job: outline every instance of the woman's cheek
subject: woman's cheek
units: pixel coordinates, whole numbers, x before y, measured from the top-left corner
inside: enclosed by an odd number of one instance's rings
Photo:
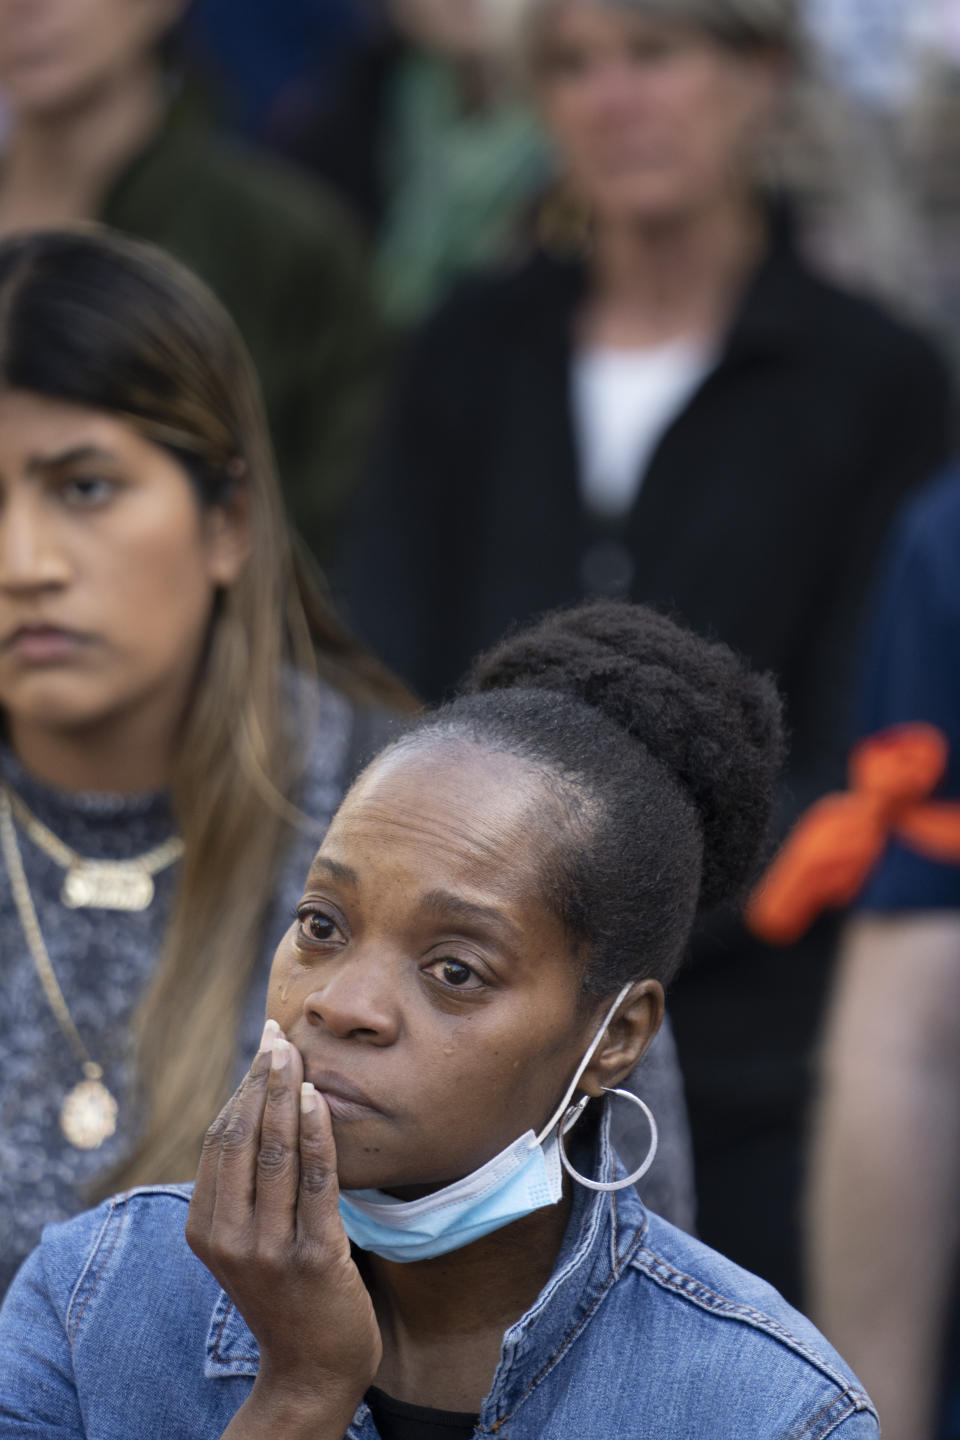
[[[294,950],[299,920],[294,920],[289,928],[275,954],[271,970],[267,996],[267,1016],[277,1020],[283,1029],[285,1020],[292,1013],[294,985],[297,967],[295,958],[291,952]]]

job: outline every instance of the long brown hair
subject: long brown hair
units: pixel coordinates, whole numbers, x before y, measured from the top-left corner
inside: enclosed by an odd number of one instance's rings
[[[112,413],[176,456],[186,468],[202,505],[229,503],[235,486],[244,486],[252,548],[240,579],[216,598],[205,655],[179,741],[171,794],[184,848],[173,906],[155,974],[135,1020],[136,1076],[144,1126],[131,1154],[105,1180],[105,1188],[190,1178],[204,1131],[230,1087],[242,1006],[258,961],[264,925],[303,760],[285,727],[284,672],[289,665],[317,673],[356,702],[410,709],[410,697],[334,618],[305,554],[292,540],[281,501],[259,390],[248,356],[232,321],[204,285],[158,249],[93,226],[21,236],[0,244],[0,384]]]

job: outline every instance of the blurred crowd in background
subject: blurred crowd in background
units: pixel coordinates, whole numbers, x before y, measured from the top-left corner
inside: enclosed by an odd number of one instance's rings
[[[218,119],[246,138],[301,159],[341,192],[375,238],[376,271],[392,315],[410,316],[430,306],[459,271],[509,253],[526,200],[538,193],[554,169],[550,151],[503,49],[504,33],[522,6],[519,0],[445,6],[440,1],[304,0],[270,9],[201,0],[191,7],[187,33],[191,62]],[[958,320],[955,236],[959,206],[956,155],[960,12],[952,0],[800,0],[804,60],[787,126],[789,144],[780,146],[781,176],[802,201],[803,226],[812,251],[830,270],[924,316],[955,349]],[[416,61],[432,63],[435,109],[408,118],[432,129],[432,209],[455,198],[443,191],[459,183],[454,235],[424,224],[430,235],[411,242],[406,268],[400,262],[403,216],[415,210],[408,174],[402,199],[389,181],[401,159],[386,143],[382,127]],[[396,280],[388,280],[394,254]]]
[[[335,604],[377,656],[423,700],[438,700],[509,622],[591,594],[652,602],[735,647],[779,680],[792,739],[777,838],[822,794],[845,787],[846,756],[856,738],[898,722],[929,721],[960,745],[960,481],[951,475],[960,341],[960,2],[953,0],[418,0],[0,0],[0,235],[95,220],[166,248],[205,279],[235,318],[260,375],[283,491],[302,548],[322,566]],[[787,947],[767,945],[730,914],[704,927],[669,1003],[691,1118],[699,1234],[809,1310],[875,1395],[888,1440],[960,1436],[960,1345],[954,1333],[960,1205],[960,864],[889,854],[851,919],[830,913]],[[0,906],[0,951],[11,956],[21,937]],[[960,799],[960,772],[951,760],[939,795]]]

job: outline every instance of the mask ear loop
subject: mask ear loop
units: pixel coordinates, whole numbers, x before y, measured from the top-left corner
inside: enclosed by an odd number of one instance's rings
[[[632,987],[634,982],[630,981],[622,987],[609,1009],[594,1038],[583,1057],[559,1105],[543,1129],[531,1145],[531,1149],[541,1144],[559,1122],[563,1120],[562,1131],[569,1130],[582,1113],[591,1096],[585,1095],[577,1102],[576,1106],[570,1107],[570,1101],[582,1075],[600,1044],[618,1008]],[[571,1116],[568,1112],[569,1108],[575,1111]]]

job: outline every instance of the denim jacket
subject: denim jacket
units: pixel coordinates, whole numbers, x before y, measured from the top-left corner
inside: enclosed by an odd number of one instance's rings
[[[507,1440],[684,1440],[879,1440],[879,1427],[872,1405],[844,1363],[812,1326],[767,1285],[645,1209],[634,1190],[597,1194],[578,1188],[555,1272],[531,1308],[504,1336],[501,1359],[475,1433]],[[183,1235],[191,1187],[159,1186],[130,1191],[66,1223],[50,1227],[12,1285],[0,1314],[0,1437],[118,1440],[150,1435],[169,1440],[217,1440],[250,1391],[259,1361],[256,1341],[233,1303],[187,1246]],[[347,1433],[349,1440],[379,1440],[368,1406],[361,1402]]]

